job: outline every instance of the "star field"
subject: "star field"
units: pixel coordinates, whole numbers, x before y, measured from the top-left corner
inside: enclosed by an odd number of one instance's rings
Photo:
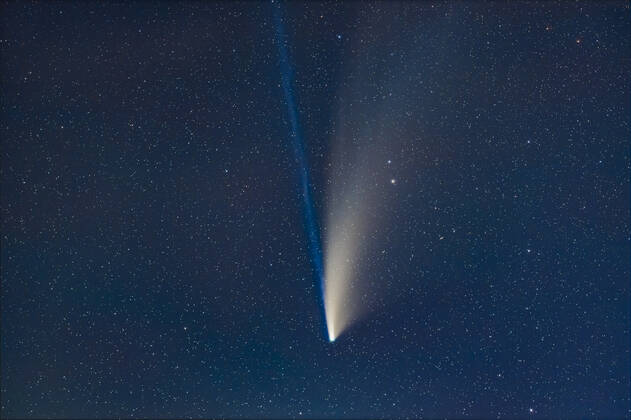
[[[1,418],[629,418],[630,412],[630,99],[631,50],[629,2],[324,2],[66,2],[5,2],[0,15],[0,414]],[[364,183],[380,221],[366,230],[357,264],[367,314],[331,343],[326,338],[316,271],[307,228],[300,170],[308,171],[314,223],[324,238],[331,191],[337,184],[355,188],[333,163],[339,159]],[[292,97],[304,150],[304,169],[298,168],[273,12],[281,6],[287,65],[292,69]],[[358,158],[370,150],[375,162]],[[342,137],[349,147],[336,153]]]

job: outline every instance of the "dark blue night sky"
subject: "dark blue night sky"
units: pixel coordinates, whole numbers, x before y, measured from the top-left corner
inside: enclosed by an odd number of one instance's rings
[[[13,2],[0,7],[0,228],[0,382],[1,418],[500,418],[626,418],[630,417],[630,219],[631,24],[629,2],[320,2]],[[366,311],[331,343],[327,340],[321,280],[335,226],[329,224],[331,210],[354,206],[333,192],[342,189],[365,204],[352,210],[366,216],[357,259],[349,262],[357,273],[351,291]]]

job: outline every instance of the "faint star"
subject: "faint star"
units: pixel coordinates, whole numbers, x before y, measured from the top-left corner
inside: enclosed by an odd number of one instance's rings
[[[390,182],[392,185],[396,184],[396,180],[394,178],[390,180]]]

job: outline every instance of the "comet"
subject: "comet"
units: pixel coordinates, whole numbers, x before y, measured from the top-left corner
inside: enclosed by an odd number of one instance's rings
[[[274,10],[275,40],[278,50],[282,87],[291,129],[290,136],[299,175],[305,226],[323,314],[325,335],[329,342],[334,342],[367,313],[381,307],[393,292],[386,289],[392,280],[383,281],[383,272],[388,260],[385,250],[391,242],[394,207],[390,205],[405,188],[405,181],[402,177],[404,166],[394,157],[406,150],[413,150],[408,143],[414,139],[414,121],[408,107],[422,96],[415,86],[422,86],[401,68],[382,75],[375,75],[365,69],[375,68],[375,51],[388,49],[377,48],[371,43],[362,43],[361,39],[373,37],[371,24],[362,25],[364,33],[355,37],[357,43],[346,67],[346,81],[341,81],[337,96],[337,124],[330,142],[330,154],[325,192],[322,239],[312,198],[309,170],[293,86],[293,71],[282,8],[280,2],[272,1]],[[378,40],[388,45],[391,34],[386,34]],[[411,69],[416,65],[409,61]],[[339,33],[338,40],[344,39]]]

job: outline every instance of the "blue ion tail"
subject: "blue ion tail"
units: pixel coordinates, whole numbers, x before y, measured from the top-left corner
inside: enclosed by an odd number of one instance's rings
[[[309,249],[317,278],[316,282],[320,293],[320,304],[325,332],[325,336],[332,342],[331,338],[327,330],[324,302],[324,291],[323,260],[318,227],[310,190],[310,183],[307,160],[305,155],[304,148],[292,86],[293,72],[290,64],[287,43],[287,37],[284,27],[281,4],[276,1],[272,1],[274,9],[274,16],[276,32],[276,43],[278,47],[281,76],[281,82],[286,101],[291,128],[291,138],[295,159],[299,172],[302,198],[304,210],[306,227],[309,243]]]

